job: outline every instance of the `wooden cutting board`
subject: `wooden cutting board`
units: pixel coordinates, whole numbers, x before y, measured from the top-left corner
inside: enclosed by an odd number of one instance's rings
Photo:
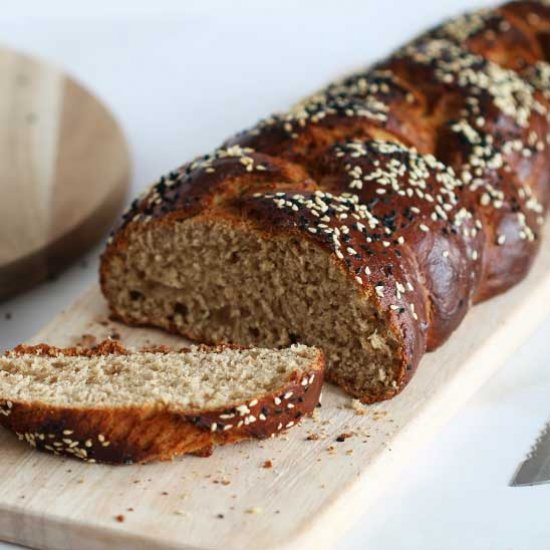
[[[79,84],[54,66],[0,47],[0,299],[31,285],[50,275],[83,252],[105,234],[121,208],[129,182],[130,166],[128,148],[120,128],[106,107]]]
[[[124,549],[205,549],[224,550],[321,549],[335,543],[343,530],[367,510],[409,462],[411,455],[439,429],[550,312],[550,224],[546,225],[544,247],[527,280],[506,294],[474,308],[447,344],[425,357],[410,385],[391,401],[355,410],[350,399],[337,389],[327,384],[317,419],[308,419],[284,436],[259,443],[249,442],[216,450],[211,458],[183,457],[171,463],[118,467],[86,464],[34,452],[6,431],[0,431],[0,539],[42,548],[92,550]],[[110,335],[129,345],[160,343],[181,345],[184,340],[149,329],[131,329],[108,321],[108,312],[97,287],[93,287],[34,338],[34,342],[46,341],[60,346],[94,342]],[[272,462],[272,468],[262,467],[267,460]]]

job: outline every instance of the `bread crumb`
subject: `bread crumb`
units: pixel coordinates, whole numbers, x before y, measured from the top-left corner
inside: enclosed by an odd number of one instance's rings
[[[335,440],[337,442],[343,442],[348,438],[353,437],[353,432],[344,432],[337,436]]]
[[[273,467],[273,464],[271,460],[267,460],[263,462],[262,468],[268,469]]]
[[[388,412],[386,411],[374,411],[372,416],[373,418],[373,420],[377,421],[387,416]]]
[[[115,520],[120,523],[124,522],[125,520],[125,516],[121,514],[115,516]]]
[[[221,478],[223,479],[213,479],[212,482],[214,484],[220,484],[226,486],[231,484],[231,481],[225,478]],[[208,478],[211,476],[205,476]]]
[[[349,408],[353,410],[354,410],[356,415],[363,416],[367,414],[367,407],[361,403],[362,402],[358,399],[352,399],[350,403],[349,404]]]
[[[307,441],[315,441],[320,439],[320,436],[316,433],[311,433],[313,434],[309,434],[306,438]]]
[[[263,509],[260,507],[251,507],[246,510],[246,513],[251,514],[259,514],[263,513]]]

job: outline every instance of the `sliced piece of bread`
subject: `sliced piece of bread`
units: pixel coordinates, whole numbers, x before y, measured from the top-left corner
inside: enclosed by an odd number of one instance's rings
[[[324,370],[324,356],[320,350],[302,345],[280,350],[228,347],[184,349],[177,351],[161,348],[132,351],[114,342],[105,342],[94,348],[56,348],[45,345],[20,346],[0,357],[0,424],[34,447],[57,454],[71,456],[91,462],[129,463],[171,459],[177,455],[191,453],[207,456],[215,446],[250,438],[267,438],[296,425],[303,415],[311,413],[319,402]]]

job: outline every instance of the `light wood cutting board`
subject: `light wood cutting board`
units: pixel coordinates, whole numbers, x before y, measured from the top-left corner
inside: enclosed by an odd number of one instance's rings
[[[0,538],[34,547],[83,550],[132,549],[206,549],[225,550],[320,549],[335,543],[343,530],[368,509],[408,463],[412,453],[438,430],[550,312],[550,224],[546,226],[544,246],[528,279],[505,295],[474,308],[447,344],[425,357],[410,385],[392,401],[364,408],[362,416],[350,406],[351,400],[330,385],[324,389],[323,405],[316,420],[309,419],[283,437],[217,449],[211,458],[183,457],[171,463],[117,467],[87,464],[34,452],[6,431],[0,431]],[[114,335],[129,345],[160,343],[181,345],[183,340],[148,329],[131,329],[109,322],[106,307],[97,287],[92,288],[33,339],[66,346]],[[342,442],[335,441],[342,434],[351,435]],[[272,460],[272,468],[262,467],[266,460]]]
[[[122,205],[129,184],[130,164],[127,144],[117,123],[104,105],[74,80],[52,65],[0,47],[0,300],[39,281],[62,267],[106,234]]]

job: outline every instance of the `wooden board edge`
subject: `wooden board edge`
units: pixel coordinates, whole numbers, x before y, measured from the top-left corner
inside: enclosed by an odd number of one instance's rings
[[[175,544],[169,541],[159,541],[157,537],[149,539],[141,535],[135,535],[124,530],[106,526],[93,526],[53,515],[32,513],[25,509],[16,507],[11,507],[0,511],[0,531],[3,537],[0,541],[22,545],[30,548],[43,549],[111,550],[115,548],[119,550],[204,550],[204,548],[188,545]],[[17,526],[17,530],[8,529],[10,525]]]

